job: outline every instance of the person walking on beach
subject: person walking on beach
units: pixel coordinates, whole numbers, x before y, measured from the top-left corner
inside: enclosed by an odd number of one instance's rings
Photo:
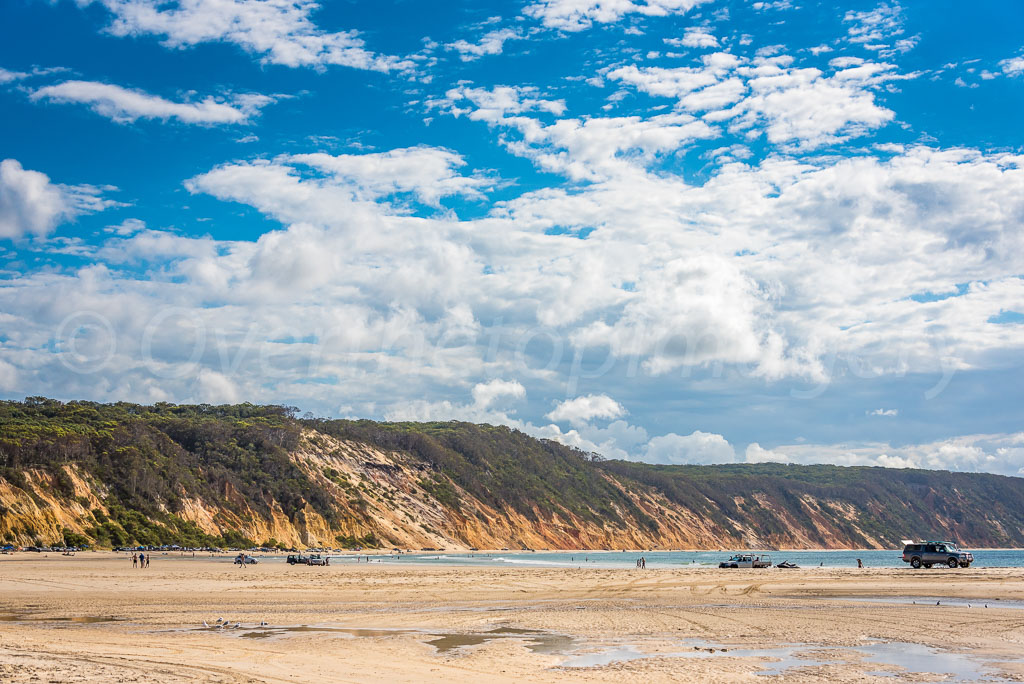
[[[146,556],[146,567],[148,570],[148,566],[149,567],[152,554],[151,552],[150,554]]]
[[[131,557],[133,568],[137,568],[138,564],[138,558],[137,556],[134,552]]]
[[[645,557],[641,557],[641,569],[646,569],[646,561]]]

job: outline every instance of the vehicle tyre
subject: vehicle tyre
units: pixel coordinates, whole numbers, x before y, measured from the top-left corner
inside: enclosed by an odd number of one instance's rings
[[[924,564],[924,566],[926,569],[930,569],[932,568],[932,564],[930,563],[926,563],[928,564]]]
[[[969,568],[970,564],[971,563],[961,563],[960,566],[962,568]]]
[[[955,569],[960,566],[959,565],[959,561],[955,558],[950,557],[952,558],[949,558],[947,563],[950,569]]]
[[[919,569],[920,568],[922,564],[920,558],[914,558],[911,559],[910,563],[911,567],[915,569]]]

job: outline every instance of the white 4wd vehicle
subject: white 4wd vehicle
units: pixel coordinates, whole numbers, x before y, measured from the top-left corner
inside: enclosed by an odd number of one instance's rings
[[[739,553],[733,556],[726,561],[720,562],[719,568],[770,568],[772,564],[770,555],[766,554]]]

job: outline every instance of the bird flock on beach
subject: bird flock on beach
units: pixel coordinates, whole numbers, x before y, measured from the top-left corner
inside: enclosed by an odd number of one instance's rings
[[[233,624],[228,620],[220,617],[211,625],[205,620],[203,620],[203,627],[207,629],[238,629],[242,627],[241,622],[237,621]],[[261,621],[259,624],[260,627],[266,627],[270,625],[265,621]]]

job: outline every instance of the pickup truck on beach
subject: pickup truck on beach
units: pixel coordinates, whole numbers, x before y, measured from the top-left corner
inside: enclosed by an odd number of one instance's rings
[[[739,553],[734,555],[726,561],[721,561],[718,568],[768,568],[772,567],[771,555],[765,554],[743,553]]]

